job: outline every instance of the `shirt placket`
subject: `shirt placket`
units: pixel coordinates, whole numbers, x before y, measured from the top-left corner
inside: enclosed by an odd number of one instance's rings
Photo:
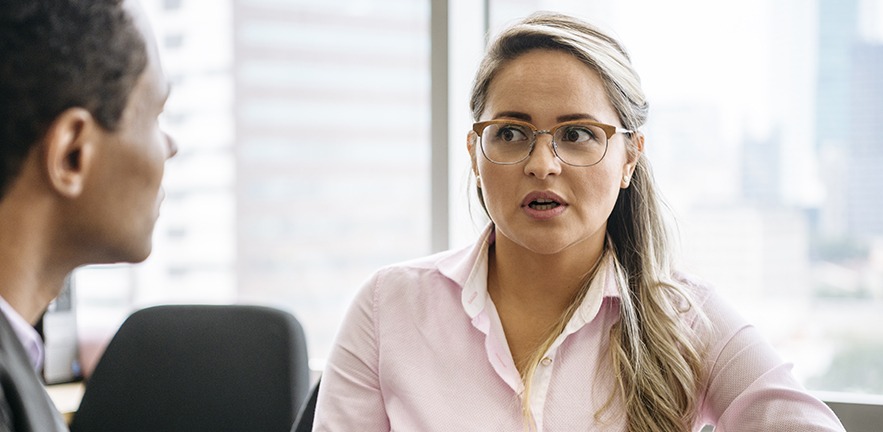
[[[499,316],[487,291],[487,240],[482,246],[483,252],[476,262],[464,285],[461,300],[465,311],[471,318],[471,324],[485,335],[485,349],[488,361],[499,377],[518,395],[522,394],[524,387],[508,346]]]
[[[540,432],[544,430],[544,421],[545,403],[547,398],[557,352],[557,347],[561,343],[556,339],[556,345],[548,351],[538,365],[533,377],[531,384],[530,407],[535,426],[535,431]]]
[[[579,307],[565,327],[564,331],[558,336],[542,358],[535,372],[531,382],[530,407],[535,424],[535,431],[540,432],[544,431],[544,423],[545,403],[547,399],[553,372],[558,359],[558,350],[567,338],[581,329],[595,318],[599,312],[606,288],[608,274],[604,271],[600,271]]]

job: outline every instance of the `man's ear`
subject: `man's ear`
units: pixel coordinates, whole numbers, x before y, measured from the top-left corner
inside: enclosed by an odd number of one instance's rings
[[[85,109],[77,107],[65,110],[51,123],[43,139],[45,152],[44,165],[49,183],[58,194],[69,198],[75,198],[81,194],[93,160],[98,134],[101,130],[96,123],[94,117]]]

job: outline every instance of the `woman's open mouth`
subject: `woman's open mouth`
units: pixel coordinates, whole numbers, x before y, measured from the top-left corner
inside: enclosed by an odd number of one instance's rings
[[[531,201],[528,205],[532,209],[541,211],[553,209],[561,205],[560,203],[551,199],[541,199],[543,198]]]
[[[526,195],[522,201],[522,208],[526,214],[532,218],[539,220],[543,220],[553,218],[563,213],[568,206],[567,202],[556,194],[550,191],[535,191]]]

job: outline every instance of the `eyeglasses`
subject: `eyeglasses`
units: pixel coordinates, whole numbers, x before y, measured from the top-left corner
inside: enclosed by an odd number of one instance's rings
[[[561,123],[548,130],[539,130],[532,124],[516,120],[492,120],[473,124],[473,130],[479,137],[481,150],[486,159],[494,163],[506,165],[521,163],[530,156],[536,143],[539,134],[551,134],[554,154],[563,162],[571,166],[584,167],[595,165],[601,161],[606,154],[609,139],[617,133],[633,133],[633,131],[614,126],[586,120],[569,121]]]

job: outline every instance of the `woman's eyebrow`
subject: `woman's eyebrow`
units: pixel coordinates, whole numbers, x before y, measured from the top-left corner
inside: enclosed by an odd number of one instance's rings
[[[557,122],[564,122],[578,120],[589,120],[599,122],[599,121],[596,117],[590,114],[586,113],[576,113],[572,114],[569,114],[557,117]]]
[[[511,118],[528,122],[532,121],[532,117],[528,114],[520,112],[512,111],[505,111],[497,113],[493,116],[494,119],[505,118]]]

